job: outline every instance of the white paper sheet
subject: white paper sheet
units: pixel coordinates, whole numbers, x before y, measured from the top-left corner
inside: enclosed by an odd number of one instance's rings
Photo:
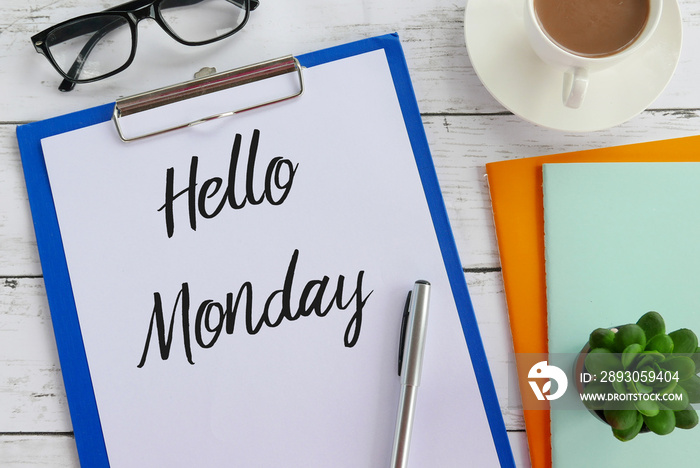
[[[160,137],[123,144],[110,122],[49,138],[42,142],[111,467],[384,467],[389,465],[400,386],[397,368],[399,329],[406,294],[416,279],[427,279],[433,286],[422,383],[419,393],[410,459],[412,467],[498,466],[498,460],[384,52],[378,51],[305,69],[306,93],[299,99]],[[235,303],[240,291],[252,291],[250,329],[257,326],[270,296],[269,323],[277,322],[286,302],[295,318],[305,288],[311,315],[248,331],[245,298],[238,305],[231,335],[221,323],[220,311]],[[160,300],[165,334],[173,324],[168,359],[161,358],[155,311]],[[172,174],[172,232],[168,232],[166,220],[169,169]],[[257,134],[258,144],[251,185],[247,187],[250,146]],[[241,143],[237,171],[231,176],[232,149],[238,134]],[[344,279],[340,303],[324,311],[338,289],[339,276]],[[320,298],[323,317],[313,312],[313,300]],[[188,325],[183,325],[185,297],[189,298]],[[247,197],[245,207],[233,209],[228,198],[240,204]],[[328,278],[323,295],[321,280]]]

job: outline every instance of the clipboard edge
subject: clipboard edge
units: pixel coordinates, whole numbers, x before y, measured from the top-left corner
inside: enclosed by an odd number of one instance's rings
[[[113,105],[109,104],[46,120],[18,126],[16,130],[25,180],[47,296],[63,379],[79,458],[81,465],[95,467],[110,467],[98,409],[81,331],[54,204],[41,144],[41,139],[104,121],[111,111]]]

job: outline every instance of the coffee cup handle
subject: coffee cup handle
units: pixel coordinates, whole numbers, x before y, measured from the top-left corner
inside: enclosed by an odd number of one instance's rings
[[[584,99],[588,85],[588,72],[585,68],[577,67],[567,71],[564,75],[563,92],[563,102],[565,106],[576,109],[580,107]]]

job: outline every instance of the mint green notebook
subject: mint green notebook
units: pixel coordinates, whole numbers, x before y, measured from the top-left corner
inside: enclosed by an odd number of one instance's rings
[[[700,333],[700,163],[585,163],[581,164],[549,164],[543,166],[545,243],[550,359],[558,355],[568,376],[573,376],[573,354],[579,352],[593,329],[633,323],[645,312],[655,309],[665,318],[667,332],[686,327]],[[593,417],[583,406],[570,377],[569,388],[560,406],[579,409],[559,410],[553,401],[551,416],[553,468],[661,466],[672,466],[676,463],[695,467],[700,461],[700,425],[690,430],[675,429],[670,435],[640,434],[631,441],[621,442],[613,437],[610,427]]]

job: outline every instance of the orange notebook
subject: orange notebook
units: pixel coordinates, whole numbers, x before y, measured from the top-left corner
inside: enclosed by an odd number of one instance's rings
[[[691,162],[700,161],[700,136],[675,139],[529,158],[490,163],[486,165],[509,317],[515,353],[547,353],[548,349],[545,270],[544,261],[544,231],[542,189],[542,163],[614,162]],[[524,410],[524,415],[532,468],[551,468],[551,442],[549,410]],[[527,389],[527,375],[519,371],[520,389]]]

